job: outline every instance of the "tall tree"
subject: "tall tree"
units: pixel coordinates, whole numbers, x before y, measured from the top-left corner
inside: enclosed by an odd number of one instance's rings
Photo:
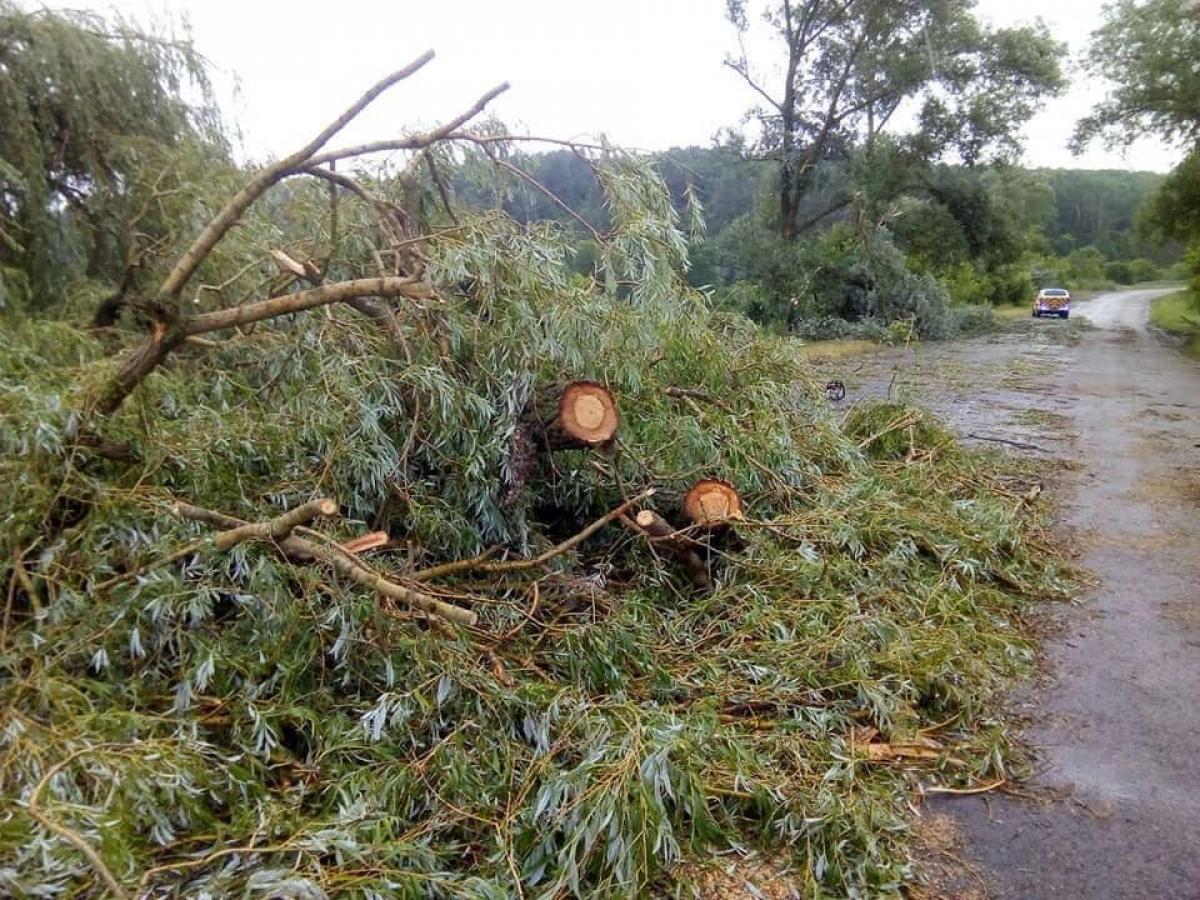
[[[1187,149],[1189,155],[1174,171],[1148,209],[1148,222],[1164,237],[1189,243],[1195,303],[1200,306],[1200,147],[1200,39],[1200,9],[1193,0],[1148,0],[1142,3],[1123,0],[1105,9],[1105,22],[1093,35],[1087,58],[1090,69],[1113,85],[1106,99],[1078,124],[1073,141],[1077,151],[1099,137],[1111,144],[1127,145],[1149,131]]]
[[[23,273],[42,304],[52,298],[66,277],[80,271],[95,277],[114,278],[125,264],[132,240],[130,199],[148,169],[161,166],[163,153],[194,140],[223,152],[219,120],[208,89],[204,61],[187,42],[146,35],[131,26],[83,12],[23,11],[8,0],[0,0],[0,201],[0,265]],[[180,98],[186,92],[197,98],[195,103]],[[173,186],[160,182],[159,194]]]
[[[880,135],[891,134],[912,162],[955,157],[970,165],[992,156],[1011,156],[1018,150],[1017,131],[1046,96],[1061,89],[1063,81],[1058,61],[1064,51],[1042,25],[993,30],[977,21],[969,0],[782,0],[768,3],[760,16],[785,51],[783,82],[772,89],[754,67],[742,40],[740,53],[726,61],[756,92],[761,102],[752,112],[762,126],[757,155],[778,163],[779,227],[784,239],[791,240],[850,202],[849,192],[840,191],[816,209],[800,214],[821,162],[846,159],[857,146],[871,154]],[[727,17],[743,36],[751,29],[751,12],[748,0],[727,0]]]
[[[1092,74],[1108,81],[1112,90],[1077,126],[1073,145],[1078,149],[1100,137],[1112,144],[1128,144],[1150,131],[1170,141],[1194,147],[1200,146],[1200,66],[1200,7],[1192,0],[1121,0],[1105,8],[1105,23],[1094,32],[1084,63]]]

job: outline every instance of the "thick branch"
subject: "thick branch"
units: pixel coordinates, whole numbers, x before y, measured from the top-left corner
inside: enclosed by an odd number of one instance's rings
[[[195,335],[260,321],[313,308],[363,297],[406,297],[422,299],[432,296],[428,284],[419,279],[395,277],[379,277],[359,279],[329,284],[223,310],[191,316],[183,320],[182,327],[184,335]]]
[[[639,512],[635,518],[622,517],[621,521],[632,530],[645,536],[652,547],[665,549],[681,563],[695,586],[705,590],[712,586],[712,580],[704,561],[689,542],[676,532],[668,522],[652,510],[646,509]]]
[[[328,152],[311,157],[306,164],[310,166],[320,166],[332,161],[378,152],[421,149],[445,139],[457,129],[480,113],[489,102],[500,94],[509,89],[510,85],[506,82],[493,88],[480,97],[470,108],[449,122],[433,130],[406,138],[362,144]]]

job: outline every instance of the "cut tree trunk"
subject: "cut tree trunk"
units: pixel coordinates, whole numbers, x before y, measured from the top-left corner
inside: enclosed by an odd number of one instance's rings
[[[603,447],[609,445],[615,438],[619,427],[620,417],[615,397],[605,386],[592,381],[575,381],[566,385],[559,395],[556,413],[543,424],[541,439],[545,446],[551,450]]]
[[[666,551],[681,564],[696,587],[706,590],[712,587],[712,580],[704,560],[689,541],[678,533],[669,523],[653,510],[645,509],[637,513],[633,520],[624,519],[625,523],[632,523],[635,529],[647,537],[652,547]]]
[[[734,486],[726,481],[715,479],[704,479],[695,483],[684,496],[682,506],[685,517],[694,525],[710,530],[744,519],[742,498]]]

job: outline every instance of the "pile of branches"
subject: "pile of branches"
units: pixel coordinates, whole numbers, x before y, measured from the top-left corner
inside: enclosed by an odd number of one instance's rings
[[[0,646],[0,891],[18,896],[612,896],[688,887],[680,866],[732,848],[781,847],[805,895],[888,894],[905,881],[904,827],[918,786],[1001,778],[1009,756],[990,701],[1032,658],[1026,614],[1033,600],[1065,590],[1035,513],[983,462],[914,410],[860,407],[839,423],[787,343],[710,307],[684,284],[687,242],[659,176],[643,158],[577,144],[607,197],[607,230],[579,222],[602,248],[595,278],[571,274],[572,235],[552,225],[521,227],[498,211],[504,190],[543,190],[505,156],[515,139],[492,124],[467,128],[500,87],[438,129],[336,151],[326,144],[380,93],[425,66],[426,56],[374,86],[306,147],[257,173],[206,215],[198,235],[144,263],[92,316],[65,321],[7,315],[0,337],[0,521],[4,607]],[[497,210],[457,208],[442,171],[479,163],[496,173]],[[403,167],[343,172],[331,164],[376,153],[402,154]]]

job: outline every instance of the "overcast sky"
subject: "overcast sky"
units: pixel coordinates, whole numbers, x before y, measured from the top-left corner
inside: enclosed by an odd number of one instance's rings
[[[278,2],[274,0],[75,0],[47,5],[121,12],[151,24],[184,17],[190,23],[195,43],[217,68],[219,98],[227,114],[241,128],[244,155],[257,159],[285,154],[301,145],[371,83],[431,47],[438,57],[415,77],[394,88],[343,137],[346,142],[388,137],[413,124],[429,125],[457,113],[493,84],[508,80],[513,87],[490,108],[511,127],[554,138],[606,133],[615,144],[648,149],[710,142],[717,129],[736,124],[755,97],[721,62],[736,45],[735,34],[724,18],[724,0],[356,0]],[[1168,170],[1182,154],[1149,139],[1121,154],[1097,146],[1076,158],[1065,147],[1074,123],[1104,92],[1103,86],[1077,79],[1069,94],[1054,101],[1026,129],[1026,163],[1039,166]],[[979,0],[979,12],[996,26],[1029,21],[1040,15],[1074,54],[1085,49],[1087,35],[1099,22],[1101,3],[1088,0]]]

